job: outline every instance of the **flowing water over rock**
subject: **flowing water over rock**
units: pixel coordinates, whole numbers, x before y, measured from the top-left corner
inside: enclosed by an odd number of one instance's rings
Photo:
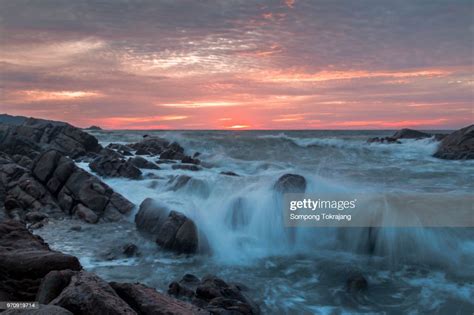
[[[474,161],[445,161],[431,157],[439,144],[434,139],[402,140],[402,144],[366,143],[368,137],[389,135],[393,132],[312,131],[262,132],[154,132],[146,131],[150,135],[156,135],[181,144],[188,156],[200,151],[199,158],[202,162],[199,171],[172,168],[173,164],[161,163],[159,169],[142,169],[145,179],[137,181],[121,178],[102,178],[106,183],[138,206],[145,198],[152,197],[172,210],[180,211],[193,220],[207,238],[212,255],[184,256],[161,251],[154,242],[146,240],[136,232],[132,214],[127,222],[83,226],[81,231],[70,230],[74,222],[54,221],[38,232],[53,248],[78,256],[84,266],[110,281],[138,281],[165,291],[169,283],[189,272],[201,277],[210,272],[230,281],[243,283],[250,287],[250,295],[260,302],[263,313],[339,313],[370,312],[405,313],[412,309],[416,313],[472,313],[474,296],[474,228],[383,228],[370,230],[365,228],[285,228],[282,219],[281,195],[274,189],[277,179],[287,173],[303,175],[306,180],[306,192],[332,192],[355,191],[359,193],[386,195],[423,194],[469,201],[474,188]],[[140,141],[144,132],[134,131],[91,131],[105,147],[109,143],[127,144]],[[130,242],[138,245],[139,255],[128,257],[121,250]],[[144,156],[148,161],[156,161],[158,157]],[[227,176],[221,172],[232,172],[240,176]],[[89,170],[87,163],[79,163],[80,167]]]

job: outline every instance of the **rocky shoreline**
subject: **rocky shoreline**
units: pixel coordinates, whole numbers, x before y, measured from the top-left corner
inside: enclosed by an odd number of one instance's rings
[[[98,177],[77,166],[76,162],[87,163],[92,172],[102,177],[118,177],[139,180],[149,175],[144,172],[150,169],[159,170],[161,164],[172,164],[172,169],[195,171],[208,167],[196,152],[188,156],[181,145],[161,138],[145,136],[142,141],[127,145],[113,143],[103,148],[95,137],[66,123],[30,118],[0,115],[0,267],[0,301],[39,301],[42,306],[35,314],[254,314],[260,313],[258,305],[248,297],[246,285],[229,283],[210,274],[201,278],[187,273],[181,280],[170,283],[168,293],[161,293],[142,284],[107,282],[96,275],[84,270],[76,257],[54,251],[38,236],[33,235],[32,231],[48,224],[48,220],[79,219],[85,224],[98,224],[123,220],[138,206],[135,222],[136,228],[142,236],[153,241],[159,248],[178,254],[212,254],[206,237],[195,222],[179,211],[162,207],[159,201],[147,198],[139,205],[134,204],[115,191]],[[434,157],[445,159],[474,159],[474,124],[447,135],[433,135],[409,129],[400,130],[391,137],[368,139],[369,143],[398,143],[404,139],[418,139],[433,138],[441,141]],[[273,188],[277,193],[304,192],[307,184],[303,176],[296,174],[285,174],[276,181]],[[363,276],[359,274],[354,281],[348,279],[348,288],[365,289],[368,285]],[[177,189],[194,178],[181,174],[172,180]],[[135,255],[138,249],[133,243],[122,250],[128,255]],[[240,176],[232,172],[223,172],[223,176]],[[11,310],[4,314],[17,314]]]

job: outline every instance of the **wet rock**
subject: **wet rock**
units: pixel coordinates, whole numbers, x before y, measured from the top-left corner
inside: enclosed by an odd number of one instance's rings
[[[80,270],[81,266],[77,258],[72,256],[53,251],[49,247],[41,238],[30,233],[23,224],[10,220],[0,223],[0,291],[5,292],[11,296],[12,300],[21,301],[32,301],[34,300],[43,277],[53,270]]]
[[[284,193],[301,193],[305,192],[306,188],[306,180],[303,176],[295,174],[286,174],[282,176],[281,176],[274,185],[274,189],[279,192]]]
[[[128,303],[138,314],[150,315],[159,314],[210,314],[208,312],[188,303],[176,299],[167,295],[158,292],[154,289],[145,286],[141,284],[135,284],[111,282],[110,285],[124,301]]]
[[[89,164],[91,170],[102,176],[109,177],[123,177],[133,179],[139,179],[143,173],[128,160],[125,160],[121,158],[117,158],[106,156],[98,156],[93,162]]]
[[[182,175],[175,177],[170,180],[169,183],[173,185],[169,188],[171,189],[169,190],[176,191],[182,188],[192,179],[190,176],[185,175]]]
[[[176,165],[172,165],[172,169],[175,170],[184,170],[195,171],[199,171],[202,169],[198,166],[193,164],[174,164]]]
[[[231,171],[224,171],[219,173],[222,175],[233,176],[241,176]]]
[[[138,248],[135,244],[131,243],[124,245],[122,249],[123,249],[123,254],[127,257],[139,256],[139,252]]]
[[[129,145],[132,149],[137,150],[136,154],[144,153],[147,152],[146,155],[156,155],[160,154],[169,146],[169,142],[167,140],[157,137],[144,137],[144,139],[140,142]]]
[[[238,285],[226,282],[218,277],[210,275],[206,276],[201,280],[193,275],[187,274],[179,282],[172,282],[169,286],[168,293],[181,299],[190,300],[193,304],[198,305],[209,311],[213,314],[260,314],[259,306],[250,299],[246,295],[243,288]]]
[[[138,149],[135,153],[135,155],[152,155],[151,152],[145,149]]]
[[[88,223],[97,223],[99,219],[99,218],[96,213],[95,213],[90,209],[82,204],[78,204],[73,210],[73,211],[79,218]]]
[[[110,143],[106,148],[107,149],[115,150],[116,151],[122,155],[127,156],[132,156],[133,154],[131,152],[133,149],[125,145],[121,144],[114,143]]]
[[[81,271],[71,277],[69,285],[62,291],[58,297],[51,301],[51,304],[60,306],[76,314],[137,314],[126,302],[121,299],[110,285],[96,275],[83,271]]]
[[[200,164],[200,160],[198,159],[193,158],[188,156],[186,156],[180,161],[183,163],[193,164],[198,165]]]
[[[358,273],[353,273],[355,274],[350,275],[346,281],[346,290],[351,293],[355,293],[366,290],[368,287],[368,283],[364,276],[362,274]]]
[[[167,208],[167,207],[159,203],[151,198],[146,198],[140,205],[139,210],[135,217],[135,223],[138,230],[142,233],[147,234],[155,237],[166,219],[170,211]]]
[[[48,273],[42,280],[37,293],[35,300],[42,304],[48,304],[60,294],[69,284],[72,276],[76,274],[78,271],[68,270],[55,270]]]
[[[3,312],[2,315],[74,315],[71,312],[61,307],[53,305],[44,305],[40,304],[38,309],[22,310],[13,310],[13,309]]]
[[[373,137],[375,138],[370,138],[366,141],[369,143],[395,143],[400,144],[401,142],[396,139],[392,137]]]
[[[461,129],[450,134],[443,139],[440,144],[434,156],[441,159],[456,160],[465,160],[474,159],[474,124],[469,126]]]
[[[80,225],[75,225],[71,227],[70,230],[79,232],[80,230],[81,232],[82,228]]]
[[[138,230],[148,236],[155,240],[158,245],[162,248],[180,253],[196,253],[200,247],[198,230],[194,222],[183,214],[176,211],[170,211],[164,206],[150,198],[148,198],[143,201],[135,218],[135,222]]]
[[[144,158],[140,157],[132,157],[134,158],[130,158],[129,160],[135,167],[145,169],[160,169],[159,166],[154,163],[149,161]]]
[[[48,216],[48,215],[44,213],[37,211],[34,211],[27,213],[25,217],[27,222],[37,223],[49,217]]]

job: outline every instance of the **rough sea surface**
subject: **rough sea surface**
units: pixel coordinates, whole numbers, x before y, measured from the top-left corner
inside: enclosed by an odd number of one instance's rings
[[[163,252],[153,243],[139,236],[134,227],[132,214],[127,222],[87,225],[79,232],[69,230],[74,221],[53,222],[37,232],[55,249],[78,256],[85,267],[108,280],[141,282],[165,292],[169,283],[189,272],[200,277],[210,273],[218,275],[227,281],[242,282],[250,288],[249,295],[259,302],[264,314],[473,314],[474,307],[474,228],[380,228],[367,237],[367,228],[298,228],[290,233],[281,220],[281,207],[273,189],[274,182],[285,173],[303,174],[308,183],[307,192],[357,191],[362,194],[416,194],[469,201],[474,191],[474,161],[449,161],[432,158],[438,144],[434,139],[404,140],[402,144],[367,144],[368,137],[392,135],[393,131],[150,131],[92,131],[102,144],[139,142],[144,134],[160,136],[180,143],[190,155],[200,151],[204,169],[197,172],[171,169],[171,165],[160,164],[161,170],[143,170],[156,176],[137,181],[132,180],[103,178],[105,182],[138,206],[147,197],[154,198],[168,207],[182,212],[192,218],[209,239],[212,255],[188,257]],[[357,294],[346,291],[346,281],[353,273],[361,273],[368,281],[368,289]],[[129,242],[139,245],[141,256],[133,258],[114,257],[110,252]],[[193,177],[186,185],[176,189],[175,176],[184,174]],[[234,171],[239,177],[220,175],[223,171]],[[146,157],[153,162],[158,157]],[[78,164],[88,170],[88,164]]]

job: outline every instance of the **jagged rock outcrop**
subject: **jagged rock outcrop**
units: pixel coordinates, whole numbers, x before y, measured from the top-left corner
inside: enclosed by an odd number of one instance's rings
[[[452,133],[445,137],[441,142],[434,156],[438,158],[452,160],[461,160],[474,159],[474,124],[466,127]]]
[[[150,198],[146,198],[141,204],[138,212],[135,217],[135,222],[138,230],[154,239],[159,246],[165,249],[180,253],[197,253],[200,243],[198,230],[194,222],[183,214],[176,211],[169,211],[165,206],[161,205]]]
[[[53,149],[58,151],[72,158],[76,158],[91,153],[97,153],[102,149],[96,138],[78,128],[63,122],[52,121],[33,118],[25,118],[24,121],[13,124],[7,122],[0,124],[0,150],[11,155],[19,154],[33,158],[43,151]]]
[[[105,155],[101,155],[94,159],[89,165],[92,171],[96,172],[99,175],[106,177],[124,177],[132,179],[138,179],[142,177],[142,173],[130,160],[126,160],[120,157],[113,156],[109,154]]]
[[[8,220],[0,223],[0,291],[6,293],[12,301],[34,301],[39,287],[42,280],[49,272],[61,270],[80,270],[82,267],[76,257],[53,251],[49,247],[41,238],[30,233],[22,223],[12,220]]]
[[[32,171],[18,165],[6,156],[0,157],[0,191],[3,195],[4,205],[8,217],[23,220],[28,218],[28,213],[34,212],[47,214],[47,216],[55,218],[74,215],[90,223],[95,223],[99,221],[118,221],[135,206],[121,195],[115,192],[98,178],[77,167],[71,159],[54,150],[49,150],[39,155],[32,167]]]
[[[252,301],[245,293],[246,288],[242,285],[230,283],[227,283],[223,280],[215,276],[211,275],[206,276],[201,280],[195,276],[190,274],[185,274],[182,279],[177,282],[172,282],[169,286],[168,293],[181,299],[188,300],[192,303],[209,311],[213,314],[237,314],[248,315],[259,314],[260,310],[257,304]]]

